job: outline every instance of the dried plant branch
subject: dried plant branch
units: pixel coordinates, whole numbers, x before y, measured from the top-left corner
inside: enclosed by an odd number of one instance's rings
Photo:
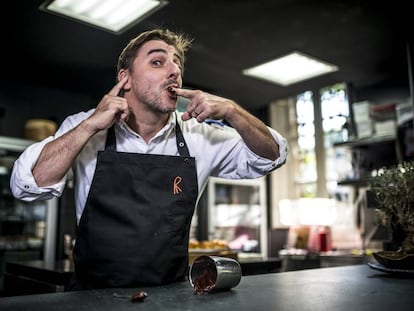
[[[382,168],[371,184],[371,188],[378,202],[378,209],[383,212],[390,222],[396,222],[400,224],[403,229],[407,232],[408,236],[403,246],[407,248],[406,251],[410,252],[414,252],[414,168],[414,161],[406,161],[393,168]],[[412,232],[413,236],[410,237],[410,232]]]

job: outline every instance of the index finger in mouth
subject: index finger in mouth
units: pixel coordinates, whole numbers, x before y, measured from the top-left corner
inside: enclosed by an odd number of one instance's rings
[[[194,97],[196,91],[191,90],[187,89],[178,88],[172,87],[172,90],[178,95],[187,98],[192,99],[190,98]]]

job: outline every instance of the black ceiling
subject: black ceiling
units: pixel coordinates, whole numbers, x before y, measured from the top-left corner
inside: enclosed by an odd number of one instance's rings
[[[295,0],[260,1],[240,0],[206,1],[172,0],[160,10],[121,35],[117,35],[37,10],[42,0],[28,1],[9,1],[7,9],[2,9],[3,37],[2,80],[11,83],[26,83],[70,90],[99,98],[113,85],[118,54],[127,42],[141,31],[160,26],[184,32],[194,38],[193,48],[188,52],[184,83],[187,87],[198,88],[234,99],[248,109],[261,109],[273,100],[295,95],[307,89],[312,89],[344,81],[351,82],[355,88],[368,88],[377,85],[395,84],[404,86],[408,85],[406,46],[407,39],[412,40],[408,20],[408,10],[402,3],[408,2],[399,0],[379,5],[379,1]],[[241,70],[297,50],[339,66],[339,71],[287,87],[280,86],[241,75]]]

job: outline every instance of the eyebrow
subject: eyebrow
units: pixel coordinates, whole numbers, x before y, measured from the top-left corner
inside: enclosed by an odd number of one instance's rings
[[[157,49],[152,49],[148,51],[147,55],[149,55],[155,53],[161,53],[168,54],[166,50],[164,49],[159,48]],[[178,53],[174,53],[174,54],[179,60],[181,64],[182,62],[182,60],[179,54]]]

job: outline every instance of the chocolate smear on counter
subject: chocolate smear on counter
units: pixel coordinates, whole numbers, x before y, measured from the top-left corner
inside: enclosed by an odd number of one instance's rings
[[[131,298],[131,302],[143,302],[148,295],[146,292],[142,291],[138,292],[137,292],[133,294]]]

